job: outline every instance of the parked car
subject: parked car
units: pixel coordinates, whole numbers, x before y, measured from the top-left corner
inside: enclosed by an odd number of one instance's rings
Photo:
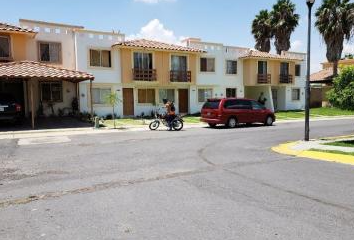
[[[19,123],[22,119],[22,106],[18,103],[13,95],[6,93],[0,93],[0,120],[4,120]]]
[[[223,124],[231,128],[237,127],[236,126],[241,123],[249,124],[256,123],[262,123],[265,125],[270,126],[274,123],[276,119],[274,113],[256,101],[249,99],[225,98],[221,99],[209,99],[203,106],[201,112],[201,121],[208,123],[210,127],[214,127],[219,124]]]

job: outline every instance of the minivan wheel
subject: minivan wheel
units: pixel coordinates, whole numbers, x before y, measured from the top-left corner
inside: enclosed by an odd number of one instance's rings
[[[229,128],[233,128],[237,127],[238,123],[237,119],[232,117],[232,118],[229,119],[227,125]]]
[[[271,116],[267,116],[265,123],[266,126],[272,126],[273,124],[273,118]]]
[[[216,124],[212,123],[208,123],[209,127],[211,128],[215,128],[216,126]]]

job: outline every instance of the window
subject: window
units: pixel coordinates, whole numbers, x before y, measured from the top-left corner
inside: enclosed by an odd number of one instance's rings
[[[62,102],[62,82],[41,82],[40,85],[41,96],[41,100],[44,102]]]
[[[295,67],[295,76],[299,76],[297,77],[301,76],[301,65],[300,64],[296,64]]]
[[[203,72],[215,72],[215,59],[213,58],[201,58],[200,61],[200,71]]]
[[[93,104],[106,104],[106,97],[111,93],[111,89],[107,88],[92,88],[92,100]]]
[[[252,109],[255,110],[263,110],[264,108],[264,106],[255,101],[252,101]]]
[[[185,56],[180,56],[172,55],[171,58],[171,70],[174,71],[187,71],[187,57]]]
[[[226,74],[237,74],[237,61],[233,60],[227,60],[226,63]]]
[[[229,109],[252,109],[251,101],[245,100],[235,99],[237,100],[227,100],[224,104],[224,108]]]
[[[107,67],[107,68],[111,67],[111,51],[107,50],[98,50],[90,49],[90,66],[99,67]]]
[[[56,63],[60,63],[61,61],[61,43],[47,42],[39,42],[39,60],[42,62]]]
[[[280,75],[289,75],[289,63],[282,62],[280,68]]]
[[[134,69],[143,69],[147,70],[149,69],[153,69],[153,64],[152,53],[148,53],[136,52],[134,54]]]
[[[0,36],[0,59],[7,59],[11,57],[10,44],[10,37],[8,36]]]
[[[258,74],[267,74],[267,61],[258,61]]]
[[[300,89],[292,89],[292,100],[295,101],[301,100],[300,99]]]
[[[235,88],[226,88],[226,97],[229,98],[236,98],[237,96],[237,89]]]
[[[155,104],[155,89],[138,89],[138,103],[145,104]]]
[[[160,89],[159,92],[159,103],[163,103],[163,99],[168,99],[170,101],[175,102],[175,90],[173,89]]]
[[[212,89],[198,89],[198,102],[205,102],[209,99],[212,98]]]

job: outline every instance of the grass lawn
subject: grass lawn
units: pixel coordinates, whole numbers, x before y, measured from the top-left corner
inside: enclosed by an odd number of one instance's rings
[[[345,155],[354,156],[354,152],[345,152],[333,150],[328,150],[314,149],[310,149],[310,151],[322,152],[327,153],[340,154]]]
[[[138,125],[146,125],[150,123],[150,120],[145,119],[145,124],[144,123],[144,121],[140,119],[132,119],[129,118],[125,119],[116,119],[116,126],[119,127],[125,126],[128,125],[133,125],[140,126]],[[114,127],[114,123],[113,120],[104,120],[103,125],[107,127],[112,128]]]
[[[342,141],[338,141],[336,142],[324,143],[323,145],[337,146],[344,147],[350,147],[354,148],[354,140],[346,140]]]
[[[333,108],[325,107],[323,108],[314,108],[310,110],[310,117],[314,118],[315,117],[323,117],[342,116],[349,116],[353,115],[354,117],[354,111],[342,110],[337,108]],[[275,113],[278,120],[297,119],[301,119],[305,117],[305,112],[303,111],[280,111]]]

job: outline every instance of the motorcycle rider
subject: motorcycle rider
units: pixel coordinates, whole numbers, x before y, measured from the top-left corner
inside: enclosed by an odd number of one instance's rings
[[[175,108],[173,102],[172,102],[167,99],[163,99],[163,103],[164,103],[166,109],[166,113],[165,118],[169,128],[169,131],[173,130],[172,129],[172,121],[174,120],[175,116]]]

